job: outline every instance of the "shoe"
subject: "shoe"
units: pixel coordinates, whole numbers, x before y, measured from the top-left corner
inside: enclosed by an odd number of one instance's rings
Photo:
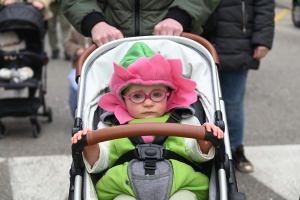
[[[59,52],[61,51],[57,50],[53,50],[52,53],[52,59],[58,59],[59,57]]]
[[[241,145],[237,147],[236,151],[233,151],[232,149],[232,156],[236,170],[241,171],[239,172],[249,173],[254,171],[254,167],[252,163],[245,157],[244,153],[244,149],[243,145]]]
[[[64,53],[64,58],[67,62],[68,61],[70,60],[70,56],[65,52]]]

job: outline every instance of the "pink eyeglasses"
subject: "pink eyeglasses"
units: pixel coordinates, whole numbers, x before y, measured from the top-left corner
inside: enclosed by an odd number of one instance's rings
[[[143,103],[146,99],[150,99],[155,102],[159,102],[164,100],[164,99],[170,95],[170,93],[168,92],[163,91],[163,90],[156,89],[152,91],[151,92],[149,95],[146,94],[142,91],[141,90],[133,92],[128,95],[123,95],[124,98],[128,99],[132,102],[138,104]]]

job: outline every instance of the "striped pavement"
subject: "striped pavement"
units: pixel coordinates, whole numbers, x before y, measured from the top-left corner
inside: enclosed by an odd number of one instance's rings
[[[7,172],[0,172],[9,174],[10,180],[7,184],[11,185],[13,199],[16,200],[22,199],[23,200],[57,200],[66,199],[68,195],[69,179],[68,171],[69,171],[71,161],[71,157],[66,155],[55,155],[51,156],[18,157],[8,158],[0,158],[0,167],[2,163],[7,163]],[[300,163],[300,159],[296,159],[300,156],[300,145],[276,145],[272,146],[249,146],[245,148],[248,158],[252,161],[255,166],[255,171],[249,175],[251,176],[280,195],[286,200],[298,200],[300,196],[300,177],[298,173]],[[7,199],[2,196],[0,195],[0,199],[5,200]]]

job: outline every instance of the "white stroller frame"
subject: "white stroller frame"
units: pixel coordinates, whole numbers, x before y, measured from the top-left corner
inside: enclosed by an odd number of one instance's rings
[[[140,41],[146,43],[153,50],[160,53],[167,58],[181,58],[183,65],[183,71],[182,75],[197,82],[197,91],[208,121],[215,124],[224,130],[224,138],[225,150],[221,151],[222,163],[218,164],[217,169],[218,184],[214,182],[215,170],[212,170],[210,188],[210,199],[219,199],[223,200],[232,199],[246,199],[243,193],[238,193],[234,170],[232,163],[231,151],[229,142],[224,103],[222,99],[218,75],[218,60],[215,50],[211,44],[201,37],[192,34],[184,33],[185,37],[169,36],[148,36],[127,38],[110,42],[96,49],[95,45],[86,50],[77,63],[78,97],[78,106],[76,111],[75,122],[72,134],[84,128],[93,128],[93,121],[94,113],[98,106],[97,103],[101,95],[107,92],[109,80],[113,72],[113,62],[119,63],[127,51],[135,42]],[[93,199],[86,196],[86,191],[82,192],[82,186],[93,187],[91,180],[88,181],[82,179],[90,176],[85,172],[81,154],[84,146],[82,145],[72,146],[73,161],[72,166],[70,171],[71,175],[69,199]],[[90,144],[89,138],[84,138],[85,145]],[[108,140],[103,138],[95,142],[93,140],[92,143]],[[199,43],[205,43],[205,47]],[[211,88],[206,86],[211,84]],[[192,40],[187,38],[194,38]]]

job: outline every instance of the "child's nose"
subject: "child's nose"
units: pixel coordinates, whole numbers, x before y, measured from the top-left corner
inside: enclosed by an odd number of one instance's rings
[[[147,98],[143,103],[143,105],[147,107],[148,106],[153,106],[154,102],[149,98]]]

